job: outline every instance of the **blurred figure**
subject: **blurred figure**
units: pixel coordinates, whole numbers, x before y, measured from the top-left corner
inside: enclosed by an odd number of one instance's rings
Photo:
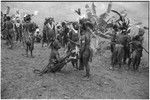
[[[62,30],[63,42],[63,46],[66,47],[68,40],[67,39],[67,35],[69,31],[69,29],[64,21],[63,23],[62,21]]]
[[[16,37],[16,41],[18,42],[22,42],[22,25],[20,19],[16,19],[15,27]]]
[[[21,20],[21,16],[19,10],[17,10],[15,16],[15,20],[18,21],[16,20]]]
[[[14,35],[13,24],[11,20],[11,17],[9,16],[6,17],[6,22],[4,24],[4,28],[6,36],[6,41],[8,44],[10,49],[11,48],[13,47],[13,37]]]
[[[45,20],[43,30],[42,43],[42,48],[44,44],[45,41],[49,47],[50,44],[54,39],[56,35],[55,32],[55,27],[54,18],[50,17],[49,18],[45,18]]]
[[[133,36],[132,41],[136,41],[140,43],[142,48],[143,46],[144,39],[144,35],[145,31],[144,28],[139,28],[139,30],[138,34],[134,37]],[[142,58],[142,53],[143,49],[142,49],[140,54]]]
[[[42,36],[41,36],[39,28],[37,28],[34,35],[35,35],[35,42],[36,42],[40,43]]]
[[[32,58],[33,56],[34,42],[34,33],[36,29],[36,24],[32,22],[31,21],[31,15],[27,14],[29,15],[27,15],[24,17],[23,32],[23,39],[26,52],[26,56],[28,57],[28,52],[29,50]]]
[[[139,31],[138,35],[135,36],[132,40],[130,44],[130,58],[128,63],[128,67],[130,68],[130,64],[133,63],[133,70],[136,71],[138,70],[141,60],[143,48],[143,36],[145,32],[144,29],[139,29]]]
[[[90,19],[92,16],[92,12],[88,4],[85,5],[86,11],[86,18]]]
[[[81,32],[80,47],[80,56],[79,60],[80,58],[80,63],[79,70],[84,70],[84,66],[86,70],[86,73],[85,78],[89,78],[90,76],[90,69],[89,62],[92,62],[93,52],[92,48],[90,47],[91,41],[92,32],[91,31],[93,28],[93,24],[91,24],[88,20],[82,19],[81,21],[80,19],[81,28]]]

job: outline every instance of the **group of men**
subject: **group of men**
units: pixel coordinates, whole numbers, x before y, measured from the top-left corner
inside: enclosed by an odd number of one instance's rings
[[[1,15],[2,19],[2,25],[1,23],[2,29],[2,38],[6,40],[6,43],[10,49],[12,49],[14,45],[15,41],[17,43],[21,43],[26,50],[26,54],[28,57],[28,51],[31,51],[31,55],[32,57],[32,53],[34,46],[34,44],[35,32],[38,27],[34,22],[31,22],[31,17],[34,15],[30,14],[26,14],[23,18],[23,21],[22,19],[19,15],[19,11],[16,12],[18,13],[14,16],[13,17],[6,14],[3,14]]]
[[[47,18],[45,21],[43,29],[42,44],[46,41],[48,45],[52,50],[52,52],[50,55],[50,62],[51,64],[53,60],[54,61],[53,63],[57,62],[58,61],[59,63],[59,59],[58,55],[60,55],[56,52],[54,51],[58,51],[59,47],[56,46],[65,47],[66,49],[66,51],[67,55],[71,53],[72,58],[69,56],[73,65],[74,66],[78,69],[82,70],[84,69],[83,66],[86,63],[85,69],[86,67],[86,73],[87,71],[86,76],[89,77],[89,65],[87,65],[87,63],[89,60],[89,58],[91,62],[92,49],[89,49],[88,54],[86,61],[86,62],[83,61],[83,53],[86,49],[85,48],[90,48],[90,33],[89,33],[86,25],[86,21],[81,23],[75,22],[66,23],[68,22],[62,22],[61,25],[55,24],[53,18]],[[16,17],[15,23],[10,16],[5,16],[6,19],[2,22],[4,22],[2,32],[3,30],[3,34],[1,35],[5,36],[5,38],[9,47],[12,48],[13,48],[14,40],[19,42],[23,44],[24,47],[26,52],[26,56],[28,56],[28,52],[30,51],[31,57],[33,57],[34,43],[34,38],[35,38],[34,34],[37,28],[38,28],[36,24],[35,23],[31,21],[32,17],[32,15],[28,14],[25,16],[24,17],[22,22],[20,19],[21,18]],[[81,63],[79,68],[77,64],[79,56],[82,58]],[[80,30],[80,35],[79,33]]]
[[[78,20],[80,21],[76,22],[69,22],[55,23],[54,18],[50,17],[45,19],[44,25],[42,33],[43,33],[42,38],[42,47],[45,42],[49,45],[47,46],[51,48],[51,52],[49,60],[48,66],[42,70],[42,74],[43,73],[47,72],[50,68],[52,72],[59,71],[63,68],[63,66],[70,61],[71,61],[73,66],[77,69],[82,70],[86,69],[86,75],[85,75],[88,79],[90,76],[90,69],[89,64],[92,60],[93,55],[93,51],[90,46],[91,42],[91,37],[96,36],[94,33],[94,26],[90,21],[88,18],[83,18]],[[112,33],[111,46],[112,58],[111,60],[112,64],[112,68],[114,68],[114,66],[117,62],[121,67],[122,60],[125,64],[127,59],[129,60],[128,66],[133,61],[131,60],[136,60],[138,57],[138,62],[137,66],[139,65],[142,54],[143,47],[142,46],[144,31],[143,29],[139,29],[139,34],[132,38],[129,35],[130,32],[128,24],[123,20],[120,21],[122,21],[122,25],[113,24],[112,29]],[[22,42],[25,48],[26,52],[26,56],[28,56],[28,54],[29,50],[32,58],[33,56],[35,32],[38,27],[35,23],[31,21],[32,15],[28,14],[23,18],[23,22],[21,25],[21,21],[17,16],[16,19],[16,23],[12,22],[11,17],[9,16],[5,16],[4,21],[4,26],[2,30],[5,36],[7,42],[10,48],[14,47],[13,46],[13,37],[15,36],[16,41],[18,41]],[[63,58],[60,58],[58,50],[62,47],[64,47],[66,51],[67,57]],[[79,61],[79,67],[78,64],[78,59]],[[53,69],[54,66],[58,66],[54,68]]]
[[[130,32],[131,30],[129,26],[126,25],[128,24],[122,21],[123,23],[122,25],[118,26],[116,25],[118,24],[113,25],[113,30],[111,35],[113,35],[111,39],[111,46],[110,44],[112,54],[111,61],[112,65],[111,69],[114,69],[114,65],[117,64],[119,64],[120,68],[121,68],[122,61],[124,64],[128,63],[128,69],[130,69],[130,65],[132,62],[133,66],[133,70],[135,71],[138,70],[139,65],[141,60],[143,48],[143,43],[144,37],[143,37],[145,32],[144,28],[139,28],[139,29],[138,33],[134,36],[131,36]]]
[[[73,67],[77,68],[75,69],[83,70],[85,65],[86,73],[86,75],[84,76],[89,77],[90,75],[90,70],[88,62],[91,61],[92,61],[92,57],[93,53],[91,47],[90,48],[91,34],[90,29],[92,30],[93,28],[91,23],[86,19],[81,19],[78,24],[78,22],[65,22],[54,24],[54,19],[50,17],[50,18],[45,19],[45,21],[43,29],[43,39],[42,46],[44,42],[47,42],[48,46],[50,47],[52,51],[51,51],[49,63],[51,63],[56,64],[54,63],[59,62],[60,56],[59,58],[58,54],[59,56],[58,51],[61,47],[65,48],[66,54],[67,56],[70,55],[67,61],[68,63],[68,60],[72,62]],[[47,68],[46,68],[44,69],[43,69],[42,73],[44,73]],[[78,59],[79,61],[79,67],[78,64]],[[54,66],[58,66],[56,65],[60,63],[58,63]],[[47,64],[49,65],[51,64]],[[63,64],[62,65],[63,67]]]

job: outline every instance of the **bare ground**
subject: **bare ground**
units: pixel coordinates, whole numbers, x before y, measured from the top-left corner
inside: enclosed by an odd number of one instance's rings
[[[110,64],[110,53],[108,50],[104,52],[104,51],[99,55],[95,55],[93,61],[90,65],[91,71],[91,76],[90,80],[83,80],[82,76],[85,74],[85,71],[78,71],[74,69],[70,63],[63,68],[61,72],[53,74],[53,73],[46,74],[42,76],[38,76],[33,73],[33,69],[40,69],[47,64],[50,50],[45,47],[41,48],[41,44],[35,44],[34,58],[28,58],[22,55],[24,51],[20,46],[16,46],[13,50],[8,49],[4,44],[3,39],[1,42],[1,98],[10,99],[8,98],[15,99],[45,99],[49,98],[56,99],[62,99],[66,98],[73,99],[107,99],[148,99],[149,97],[149,71],[148,73],[149,67],[147,66],[142,66],[145,65],[143,60],[140,67],[140,71],[135,73],[132,71],[125,71],[126,66],[123,66],[121,70],[115,69],[115,71],[109,70]],[[63,54],[62,50],[60,54]]]

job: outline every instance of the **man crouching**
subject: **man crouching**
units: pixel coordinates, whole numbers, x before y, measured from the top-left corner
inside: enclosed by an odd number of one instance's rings
[[[50,45],[51,49],[50,58],[49,56],[49,61],[48,65],[45,66],[41,71],[36,69],[35,68],[34,73],[36,73],[40,75],[40,76],[44,74],[49,72],[53,72],[54,73],[59,71],[63,68],[66,63],[70,61],[70,60],[66,58],[69,58],[70,54],[69,54],[65,57],[60,58],[58,50],[60,49],[60,45],[57,39],[55,39]]]

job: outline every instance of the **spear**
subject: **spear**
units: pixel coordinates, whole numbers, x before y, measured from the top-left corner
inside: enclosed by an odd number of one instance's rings
[[[78,32],[79,40],[79,45],[80,43],[80,39],[81,41],[80,37],[81,39],[80,28],[80,24],[79,20],[80,22],[80,18],[78,21],[79,27],[78,31],[79,33]],[[81,9],[79,7],[78,10],[75,10],[75,14],[76,12],[80,17],[81,15]]]
[[[149,55],[149,52],[143,47],[143,48]]]
[[[149,55],[149,52],[142,46],[142,47]],[[133,42],[128,43],[131,44]],[[137,47],[137,46],[136,45],[136,47]]]
[[[80,23],[78,21],[79,25],[79,34],[78,32],[79,39],[79,43],[80,45],[81,35],[80,31],[81,31],[80,27]]]

